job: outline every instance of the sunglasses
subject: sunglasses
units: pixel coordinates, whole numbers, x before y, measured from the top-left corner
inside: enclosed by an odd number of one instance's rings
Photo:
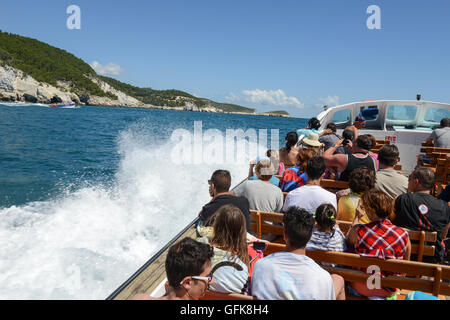
[[[208,284],[209,287],[209,283],[212,281],[213,277],[212,275],[211,275],[207,277],[203,276],[191,276],[189,277],[195,280],[199,280],[206,281]],[[182,284],[184,280],[184,278],[180,283],[181,286]]]

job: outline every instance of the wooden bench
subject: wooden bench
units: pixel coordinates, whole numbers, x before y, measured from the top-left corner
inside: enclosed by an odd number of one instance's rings
[[[216,292],[209,290],[207,290],[204,297],[199,299],[200,300],[227,300],[225,301],[232,300],[239,300],[250,301],[255,299],[251,296],[246,295],[237,293],[230,293],[228,294]]]
[[[279,224],[283,222],[283,213],[274,213],[251,210],[250,211],[251,230],[256,233],[256,236],[261,239],[263,234],[269,234],[281,237],[277,242],[284,242],[282,239],[284,228]],[[418,256],[415,260],[419,262],[423,261],[423,256],[429,256],[431,257],[435,255],[435,243],[437,240],[437,232],[414,231],[414,230],[405,229],[408,233],[411,243],[411,254]],[[351,222],[338,220],[337,223],[344,235],[346,235],[351,226]]]
[[[366,283],[372,275],[356,269],[361,268],[366,268],[370,266],[378,266],[381,271],[407,275],[405,276],[398,276],[392,275],[380,279],[381,286],[386,287],[404,289],[414,291],[422,291],[436,296],[443,295],[450,296],[450,282],[442,282],[442,280],[450,280],[450,267],[436,264],[392,259],[386,260],[375,258],[360,256],[356,254],[348,253],[325,251],[307,251],[306,255],[318,263],[328,263],[338,265],[338,267],[323,267],[331,274],[337,274],[342,276],[345,281]],[[285,251],[285,244],[270,243],[265,253],[267,255],[281,251]]]

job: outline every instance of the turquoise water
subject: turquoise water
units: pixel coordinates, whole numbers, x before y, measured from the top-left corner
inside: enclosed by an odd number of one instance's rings
[[[0,299],[104,299],[130,276],[167,242],[196,217],[203,204],[209,201],[207,180],[215,169],[229,169],[232,174],[233,184],[239,182],[248,173],[248,161],[255,156],[250,146],[245,151],[247,158],[241,163],[201,161],[180,164],[179,159],[185,157],[189,150],[181,148],[189,143],[173,138],[176,130],[192,133],[192,143],[196,141],[193,135],[196,121],[201,121],[202,130],[214,129],[225,137],[226,129],[261,130],[267,129],[269,147],[272,139],[271,129],[279,129],[278,142],[281,147],[287,132],[304,127],[306,120],[243,115],[216,114],[176,111],[120,108],[90,107],[55,109],[42,105],[0,104],[0,244]],[[220,140],[203,140],[203,148],[198,149],[193,145],[193,160],[197,149],[206,160]],[[178,158],[176,150],[183,154]]]

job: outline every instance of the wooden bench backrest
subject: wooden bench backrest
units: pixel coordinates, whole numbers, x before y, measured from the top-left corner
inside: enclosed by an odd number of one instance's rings
[[[279,236],[283,235],[284,230],[283,226],[279,225],[268,224],[264,222],[277,223],[282,223],[283,219],[283,213],[273,213],[250,210],[251,230],[256,233],[257,238],[262,238],[262,234],[270,234]],[[411,253],[417,256],[417,261],[423,261],[424,256],[435,256],[435,243],[437,240],[437,232],[414,231],[406,229],[408,233],[411,243]],[[351,226],[351,222],[338,220],[337,223],[342,232],[346,235]]]
[[[208,290],[207,290],[204,297],[203,297],[198,300],[243,300],[250,301],[248,300],[253,300],[255,299],[251,296],[245,295],[244,294],[232,293],[228,294],[216,292]]]
[[[323,267],[331,274],[339,274],[347,281],[366,283],[367,279],[372,275],[359,270],[344,268],[342,266],[357,268],[366,268],[370,266],[378,266],[381,271],[408,275],[406,277],[394,276],[388,276],[381,279],[381,285],[387,287],[427,292],[436,296],[441,295],[450,295],[450,283],[441,282],[441,279],[450,280],[450,267],[441,265],[426,263],[392,259],[386,260],[360,256],[356,254],[326,251],[307,251],[306,255],[315,261],[339,265],[336,267]],[[285,251],[285,245],[281,244],[270,243],[265,253],[267,255],[281,251]],[[422,279],[421,276],[431,277],[434,279]]]

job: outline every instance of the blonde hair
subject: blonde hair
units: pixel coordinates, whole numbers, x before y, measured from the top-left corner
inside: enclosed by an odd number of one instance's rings
[[[247,236],[246,221],[244,215],[240,209],[232,205],[224,205],[214,214],[215,218],[213,226],[214,234],[211,240],[211,244],[221,249],[231,253],[233,257],[237,257],[248,266],[249,264],[249,259],[247,243]]]

